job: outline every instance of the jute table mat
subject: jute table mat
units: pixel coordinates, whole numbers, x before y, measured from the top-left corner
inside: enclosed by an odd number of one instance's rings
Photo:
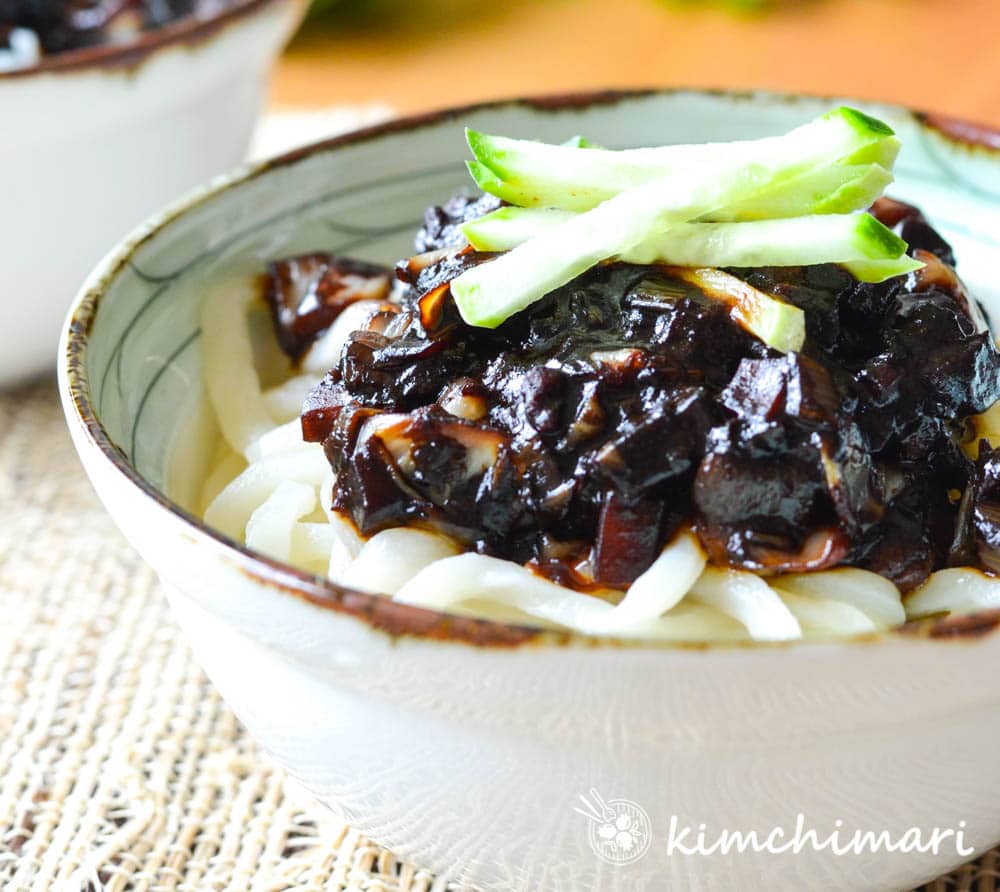
[[[338,821],[262,757],[195,663],[174,625],[154,576],[126,544],[103,511],[82,472],[66,433],[53,380],[0,394],[0,750],[0,887],[6,892],[45,890],[92,892],[222,890],[226,891],[444,892],[427,871],[404,863]],[[1000,852],[996,851],[926,889],[984,892],[1000,889]]]

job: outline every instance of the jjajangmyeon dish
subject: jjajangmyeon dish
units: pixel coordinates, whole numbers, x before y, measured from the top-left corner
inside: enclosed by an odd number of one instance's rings
[[[578,137],[558,146],[469,132],[477,194],[455,196],[427,211],[414,251],[393,269],[323,252],[275,259],[258,277],[224,284],[205,303],[202,344],[207,387],[224,438],[202,496],[205,521],[250,547],[348,586],[390,595],[398,601],[466,614],[597,634],[672,640],[784,639],[866,633],[917,617],[1000,605],[1000,460],[989,441],[1000,428],[1000,358],[982,311],[955,273],[952,250],[916,207],[883,197],[900,144],[886,124],[843,107],[782,136],[746,142],[609,151]],[[285,363],[279,381],[264,386],[247,319],[265,312]]]

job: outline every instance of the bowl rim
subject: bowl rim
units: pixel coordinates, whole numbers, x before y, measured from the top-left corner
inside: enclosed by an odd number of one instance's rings
[[[213,14],[205,17],[189,14],[160,27],[138,33],[135,38],[123,43],[105,43],[66,51],[42,57],[39,62],[31,66],[0,72],[0,83],[49,74],[66,74],[88,70],[132,70],[141,66],[147,59],[160,50],[175,46],[205,43],[217,33],[267,7],[299,2],[304,0],[226,0],[225,4]]]
[[[192,191],[143,223],[107,254],[84,283],[68,312],[59,349],[59,387],[68,421],[83,430],[87,446],[121,478],[186,527],[190,539],[213,548],[225,562],[264,587],[355,618],[387,636],[460,643],[485,648],[515,648],[527,645],[568,645],[703,652],[723,650],[764,651],[822,645],[855,646],[895,640],[964,641],[1000,640],[1000,608],[961,616],[912,621],[895,628],[841,638],[776,642],[745,641],[731,642],[648,641],[591,635],[467,617],[395,602],[389,595],[361,592],[261,555],[206,525],[201,519],[180,507],[138,473],[106,431],[91,400],[86,358],[89,335],[102,297],[139,248],[184,214],[243,184],[316,155],[455,120],[472,113],[515,107],[552,112],[618,104],[631,100],[683,94],[792,103],[802,99],[839,101],[835,97],[777,92],[682,88],[654,88],[567,93],[473,103],[397,118],[305,145],[263,162],[247,164]],[[973,152],[985,151],[1000,164],[1000,129],[887,103],[878,104],[909,114],[921,126]],[[246,0],[245,8],[285,0]]]

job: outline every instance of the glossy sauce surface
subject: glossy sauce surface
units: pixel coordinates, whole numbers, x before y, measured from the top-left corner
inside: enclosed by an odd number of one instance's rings
[[[429,211],[416,245],[424,254],[398,265],[403,293],[350,337],[340,362],[308,398],[302,417],[305,439],[323,443],[336,477],[334,504],[366,534],[405,523],[446,531],[472,549],[531,564],[564,584],[625,586],[644,571],[680,524],[693,524],[713,563],[768,573],[809,570],[844,564],[873,569],[909,590],[937,568],[955,564],[993,566],[1000,537],[997,463],[986,448],[975,463],[961,447],[970,439],[969,420],[1000,398],[1000,358],[978,310],[953,272],[951,250],[914,208],[882,199],[874,212],[903,235],[928,266],[918,273],[878,285],[862,284],[837,266],[729,271],[748,284],[805,310],[808,336],[802,352],[782,356],[734,323],[724,302],[702,294],[666,267],[609,264],[593,269],[493,330],[468,327],[459,318],[446,284],[464,269],[491,258],[467,249],[455,224],[491,209],[491,199],[456,199]],[[322,329],[297,317],[317,313],[317,294],[337,294],[342,309],[344,259],[312,255],[272,263],[269,295],[281,341],[294,357]],[[373,283],[386,271],[367,270]],[[288,283],[313,282],[297,292]]]

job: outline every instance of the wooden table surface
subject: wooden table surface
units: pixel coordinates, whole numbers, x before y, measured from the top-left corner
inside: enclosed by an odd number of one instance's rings
[[[466,0],[428,0],[399,4],[406,12],[391,22],[354,30],[336,21],[311,20],[287,50],[274,76],[271,107],[312,107],[343,103],[384,102],[406,112],[489,98],[604,87],[671,86],[756,87],[887,100],[1000,126],[1000,0],[789,0],[785,7],[766,15],[736,15],[714,7],[665,5],[654,0],[510,0],[481,4]]]

